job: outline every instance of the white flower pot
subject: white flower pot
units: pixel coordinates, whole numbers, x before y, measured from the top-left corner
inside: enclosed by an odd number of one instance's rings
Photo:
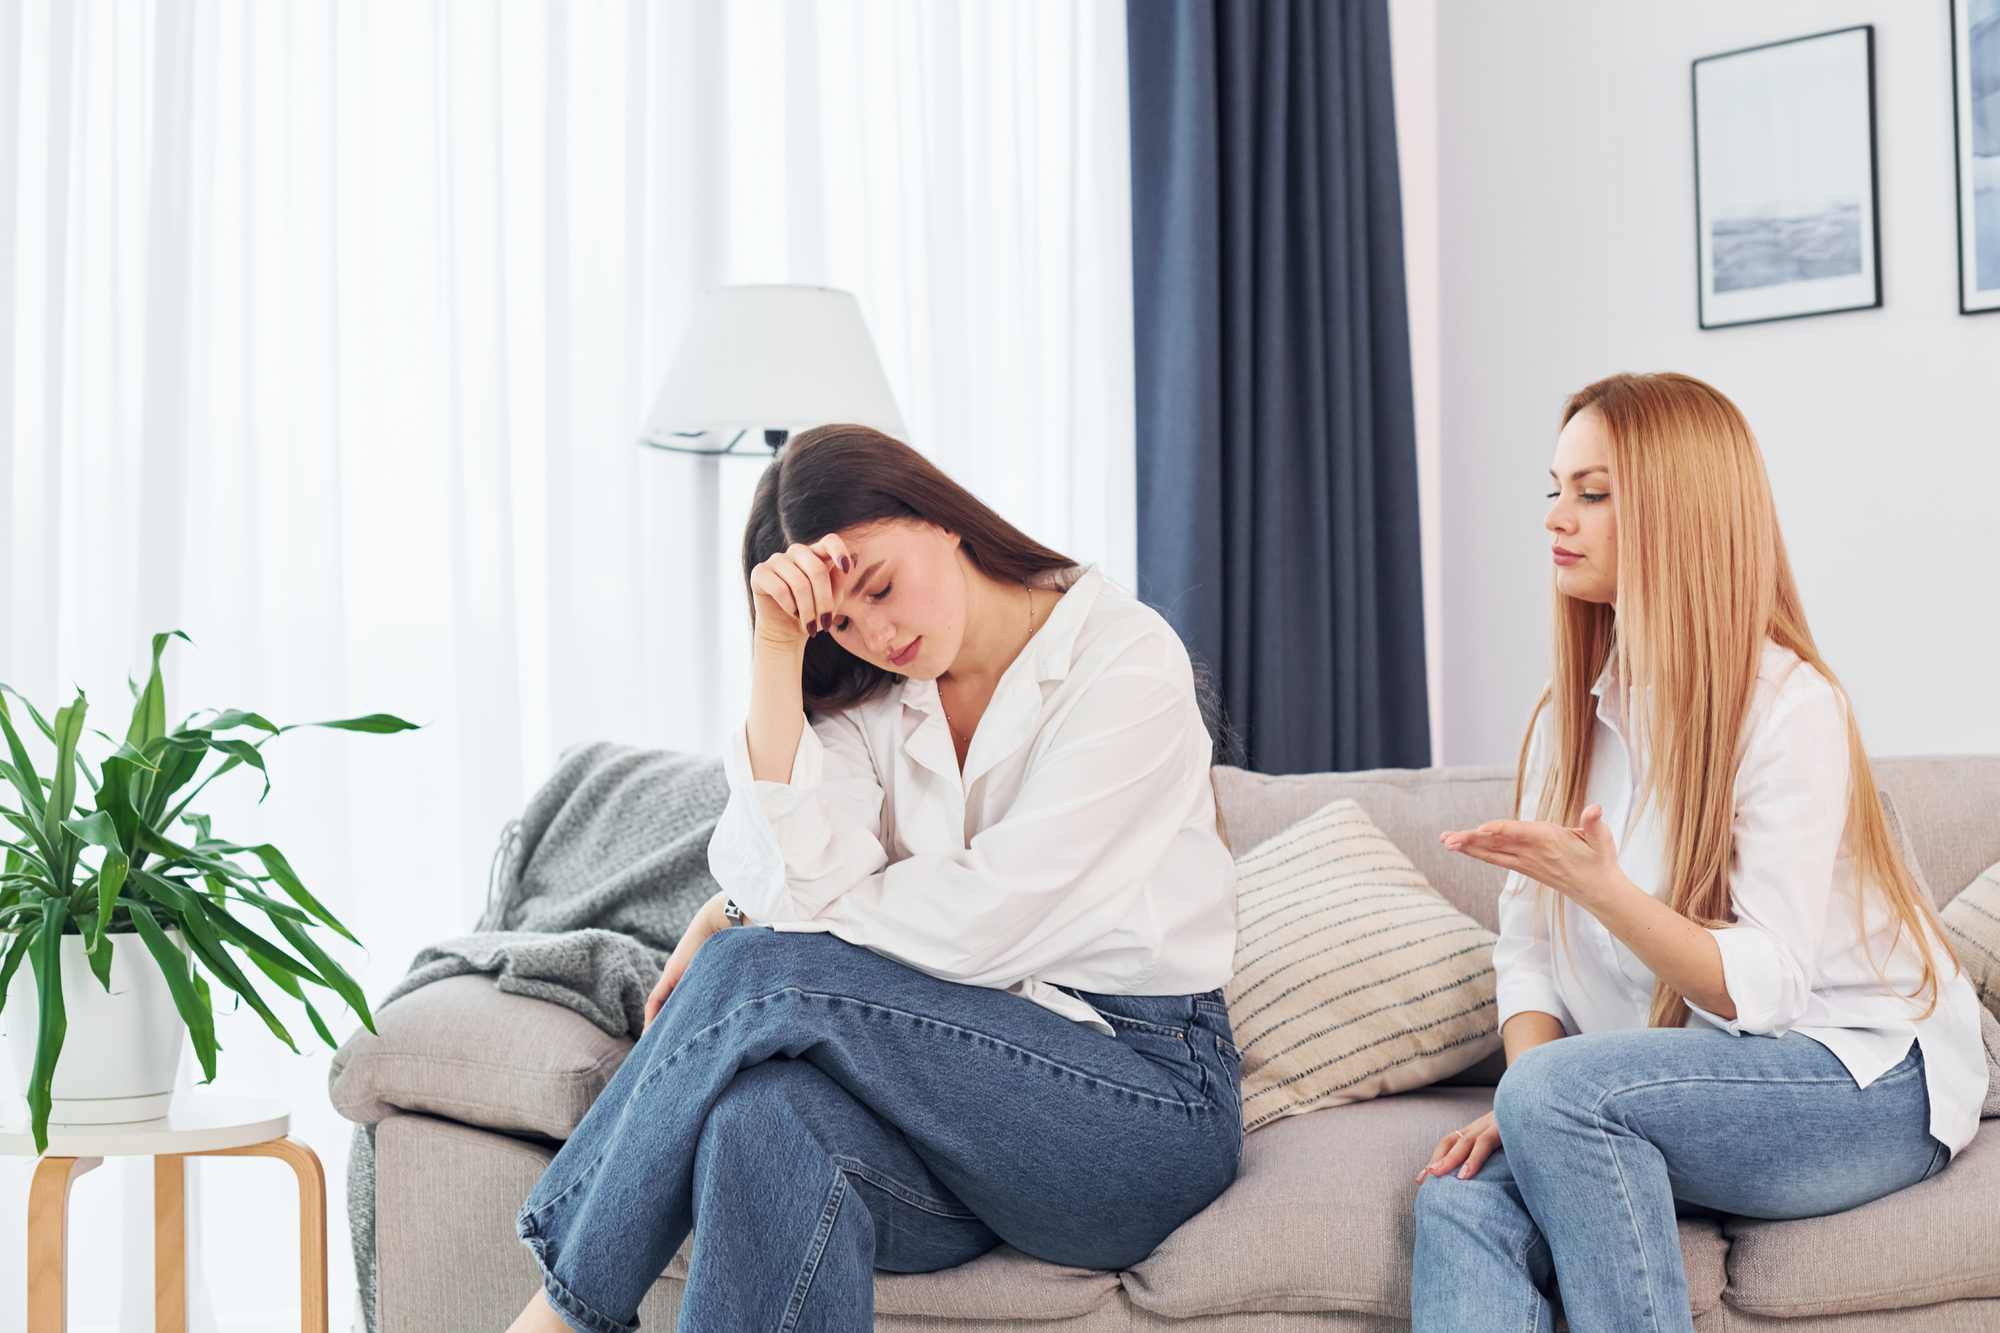
[[[68,1028],[52,1081],[51,1124],[82,1125],[139,1121],[167,1115],[186,1029],[158,964],[137,934],[113,934],[109,995],[90,969],[82,936],[66,936],[61,940],[63,994]],[[31,962],[24,957],[9,985],[3,1014],[14,1070],[23,1096],[31,1081],[40,1017],[36,982]]]

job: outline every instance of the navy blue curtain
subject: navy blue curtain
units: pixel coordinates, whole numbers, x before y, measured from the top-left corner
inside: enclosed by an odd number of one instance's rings
[[[1281,773],[1429,764],[1415,440],[1386,0],[1132,0],[1128,7],[1138,441],[1138,553],[1142,595],[1161,607],[1212,678],[1254,769]]]

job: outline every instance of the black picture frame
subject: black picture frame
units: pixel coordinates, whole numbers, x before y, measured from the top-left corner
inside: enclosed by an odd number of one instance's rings
[[[1957,226],[1958,266],[1958,309],[1963,315],[2000,312],[2000,0],[1952,0],[1951,13],[1955,185],[1954,214]],[[1982,129],[1974,103],[1990,99],[1990,125]]]
[[[1699,328],[1708,330],[1880,307],[1883,303],[1875,84],[1874,26],[1863,24],[1719,53],[1692,61],[1690,79],[1695,158],[1697,315]]]

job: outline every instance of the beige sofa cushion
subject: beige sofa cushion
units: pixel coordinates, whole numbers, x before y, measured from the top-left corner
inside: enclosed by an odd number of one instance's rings
[[[1505,875],[1500,870],[1444,850],[1437,842],[1437,833],[1512,815],[1514,768],[1454,767],[1267,776],[1220,765],[1213,772],[1228,841],[1239,854],[1328,803],[1344,797],[1356,800],[1442,896],[1486,927],[1497,932],[1497,897]],[[1986,867],[2000,860],[2000,822],[1992,814],[2000,805],[2000,755],[1878,757],[1872,763],[1879,786],[1892,793],[1935,899],[1942,906]]]
[[[580,1015],[545,1001],[498,992],[486,976],[461,976],[426,985],[379,1011],[376,1035],[361,1031],[342,1046],[332,1062],[328,1085],[335,1108],[349,1119],[372,1124],[401,1111],[434,1115],[485,1128],[566,1139],[627,1056],[633,1042],[609,1036]]]
[[[1004,1244],[982,1256],[957,1267],[926,1274],[900,1274],[878,1270],[875,1275],[875,1306],[877,1314],[952,1320],[977,1319],[1038,1321],[1075,1319],[1088,1314],[1112,1298],[1120,1283],[1116,1272],[1065,1267],[1037,1260]],[[669,1264],[662,1281],[685,1283],[694,1241],[691,1237]]]
[[[1242,1048],[1243,1113],[1246,1131],[1291,1115],[1419,1087],[1465,1069],[1498,1049],[1492,934],[1439,897],[1354,800],[1336,801],[1257,846],[1238,860],[1239,925],[1233,975],[1226,992],[1235,1042]]]
[[[1878,786],[1890,792],[1937,904],[1942,907],[1984,869],[2000,860],[2000,793],[2000,755],[1965,755],[1961,756],[1905,756],[1874,758],[1872,764]]]
[[[1491,1109],[1492,1090],[1433,1088],[1284,1119],[1246,1138],[1240,1177],[1220,1198],[1178,1230],[1123,1279],[1131,1304],[1157,1314],[1183,1319],[1232,1313],[1346,1311],[1409,1319],[1416,1173],[1445,1133],[1462,1127]],[[1692,1306],[1697,1316],[1715,1307],[1724,1288],[1724,1243],[1716,1223],[1683,1221],[1680,1232]]]
[[[1445,830],[1468,828],[1511,813],[1513,771],[1494,768],[1385,769],[1342,774],[1266,775],[1220,765],[1213,772],[1220,810],[1231,849],[1239,856],[1331,802],[1354,799],[1440,895],[1489,931],[1498,931],[1497,900],[1505,873],[1440,846],[1437,835]]]
[[[1913,1307],[1967,1297],[2000,1298],[2000,1133],[1989,1122],[1938,1176],[1902,1191],[1841,1214],[1789,1222],[1733,1218],[1723,1228],[1731,1240],[1728,1256],[1729,1286],[1725,1298],[1733,1308],[1767,1316],[1798,1317]]]

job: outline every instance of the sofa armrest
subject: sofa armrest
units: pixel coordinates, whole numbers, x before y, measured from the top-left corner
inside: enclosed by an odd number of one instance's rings
[[[377,1033],[358,1032],[337,1051],[328,1078],[333,1106],[347,1119],[373,1124],[399,1112],[428,1114],[502,1132],[566,1139],[626,1058],[633,1042],[609,1036],[580,1015],[544,1001],[497,991],[489,977],[470,975],[436,981],[383,1008],[376,1016]]]

